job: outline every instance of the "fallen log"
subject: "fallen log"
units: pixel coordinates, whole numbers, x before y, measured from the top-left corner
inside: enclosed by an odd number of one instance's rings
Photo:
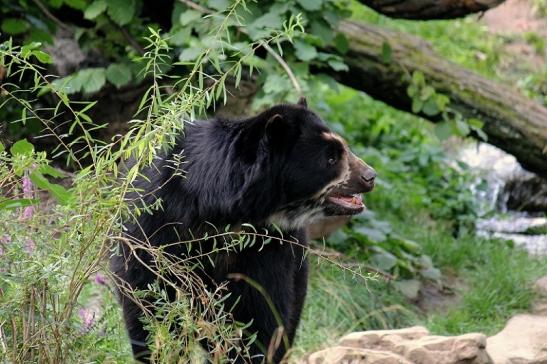
[[[349,40],[349,51],[342,56],[350,70],[346,72],[331,72],[332,76],[343,84],[365,92],[374,98],[401,110],[411,111],[411,99],[406,93],[411,80],[410,76],[415,70],[424,73],[427,84],[450,98],[450,107],[458,111],[466,118],[477,118],[484,122],[483,131],[487,134],[489,143],[515,156],[523,167],[542,176],[547,178],[547,108],[523,96],[515,89],[487,79],[461,67],[439,56],[426,41],[404,33],[367,24],[345,21],[340,24],[339,29]],[[389,63],[385,59],[386,44],[391,51]],[[434,122],[439,120],[423,115]]]
[[[485,11],[498,5],[506,0],[359,0],[359,2],[367,6],[384,15],[394,18],[400,18],[416,20],[447,19],[451,19],[465,16],[474,13]]]

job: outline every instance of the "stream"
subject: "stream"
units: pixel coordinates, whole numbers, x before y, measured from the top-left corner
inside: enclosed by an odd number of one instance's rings
[[[487,187],[481,186],[480,178],[471,187],[480,204],[480,217],[476,224],[478,235],[495,237],[510,240],[526,249],[531,254],[547,255],[547,220],[545,213],[545,199],[547,195],[547,186],[541,181],[537,189],[539,179],[533,174],[524,170],[519,164],[514,157],[489,144],[481,143],[474,143],[463,147],[459,151],[458,159],[469,165],[473,170],[478,171],[480,177],[486,181]],[[531,191],[525,190],[530,187]]]

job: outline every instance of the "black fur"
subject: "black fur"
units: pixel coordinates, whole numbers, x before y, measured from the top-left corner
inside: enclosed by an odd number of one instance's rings
[[[138,178],[134,185],[142,190],[141,194],[130,193],[127,198],[136,199],[140,195],[145,203],[150,204],[158,199],[162,199],[162,209],[149,214],[143,213],[135,223],[125,223],[125,236],[135,243],[139,241],[156,246],[175,243],[214,233],[213,225],[222,230],[227,224],[235,228],[247,223],[259,229],[267,228],[271,235],[280,239],[279,233],[273,233],[272,223],[279,223],[284,238],[298,241],[298,245],[284,243],[275,238],[264,247],[260,238],[253,246],[236,253],[216,253],[214,266],[204,259],[197,273],[211,288],[228,280],[229,303],[239,301],[232,312],[233,319],[245,323],[252,322],[247,334],[257,332],[257,344],[251,346],[252,362],[263,362],[263,348],[268,348],[274,332],[279,326],[263,295],[244,280],[229,279],[228,274],[238,273],[250,278],[264,288],[271,298],[280,317],[289,342],[293,341],[306,294],[307,268],[304,252],[307,241],[304,225],[314,216],[321,216],[325,195],[316,195],[343,174],[343,163],[332,164],[333,159],[342,160],[346,152],[344,144],[339,140],[326,140],[323,135],[330,132],[322,120],[307,108],[303,101],[296,105],[278,105],[255,117],[238,121],[215,119],[188,124],[171,151],[143,172],[146,178]],[[141,260],[154,268],[154,259],[143,250],[138,250],[139,260],[132,255],[127,243],[121,243],[122,254],[112,257],[112,269],[116,276],[134,289],[146,289],[147,285],[157,280],[156,275],[142,265]],[[148,334],[140,320],[143,313],[132,300],[121,294],[120,298],[127,327],[135,355],[146,361],[146,343]],[[185,244],[171,246],[167,251],[177,256],[186,256],[212,249],[210,240],[192,244],[192,250]],[[285,353],[286,347],[281,343],[272,360],[278,363]],[[175,173],[178,165],[184,173]]]

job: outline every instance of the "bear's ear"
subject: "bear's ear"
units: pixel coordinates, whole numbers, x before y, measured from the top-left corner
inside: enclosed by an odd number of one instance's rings
[[[275,114],[267,120],[265,128],[265,137],[268,142],[273,142],[277,141],[282,140],[283,136],[287,133],[287,129],[288,127],[287,122],[284,117],[280,114]]]
[[[297,104],[297,105],[304,106],[302,107],[306,108],[308,107],[307,100],[304,96],[301,96],[298,101]]]

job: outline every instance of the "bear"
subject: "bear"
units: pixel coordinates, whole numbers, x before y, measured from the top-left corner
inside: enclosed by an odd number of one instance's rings
[[[365,209],[361,194],[373,190],[376,175],[375,170],[353,154],[344,139],[331,131],[323,120],[308,107],[305,99],[301,98],[296,104],[282,104],[274,106],[253,117],[236,120],[216,118],[186,124],[171,149],[155,159],[133,183],[134,190],[126,194],[128,203],[143,206],[159,203],[162,207],[146,209],[133,219],[125,218],[118,253],[111,256],[111,270],[117,282],[119,300],[135,359],[144,362],[151,361],[148,341],[149,332],[142,320],[146,310],[153,313],[157,307],[140,303],[126,291],[145,290],[151,285],[161,283],[167,292],[167,300],[174,301],[178,297],[171,283],[189,290],[187,281],[159,268],[159,259],[146,248],[161,248],[162,254],[183,259],[194,259],[196,268],[192,272],[210,292],[220,288],[232,321],[244,324],[242,343],[254,336],[255,340],[242,351],[230,351],[227,356],[232,363],[280,363],[292,343],[298,326],[307,289],[308,270],[306,256],[308,241],[305,229],[310,222],[325,216],[348,216],[360,213]],[[254,232],[252,242],[235,250],[221,249],[229,240],[212,238],[216,233],[228,230]],[[206,350],[212,351],[216,343],[200,342]]]

